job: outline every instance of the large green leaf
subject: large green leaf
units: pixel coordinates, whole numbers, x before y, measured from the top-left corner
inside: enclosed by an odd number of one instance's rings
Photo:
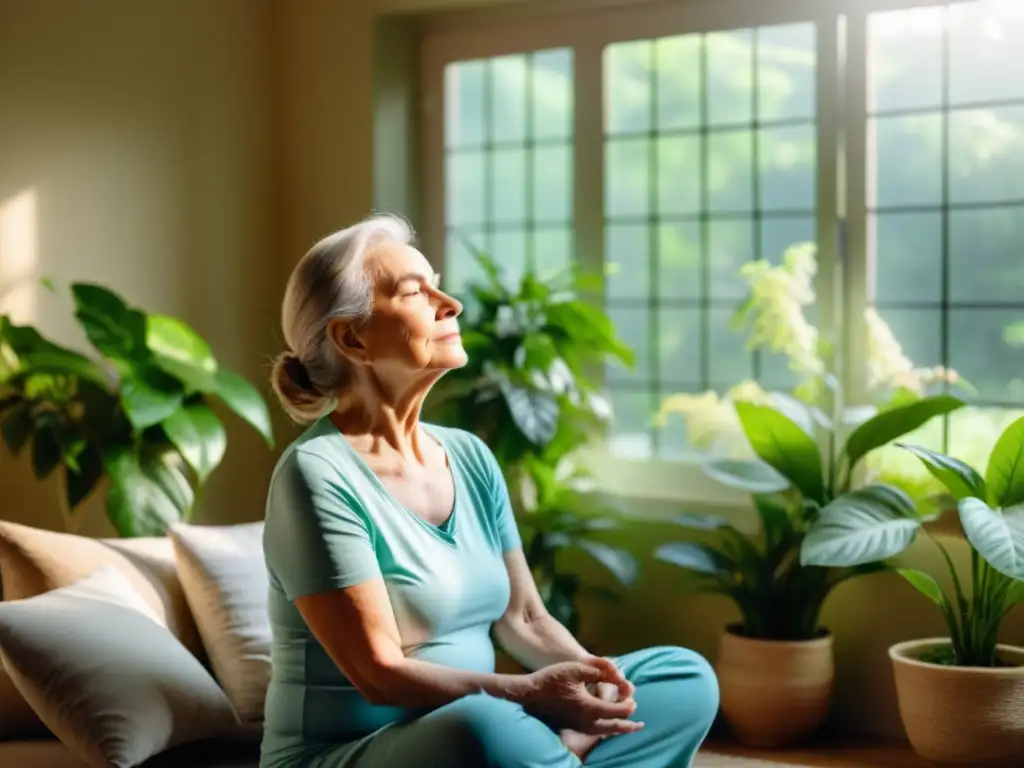
[[[925,398],[884,411],[858,426],[849,436],[843,450],[850,472],[868,452],[887,444],[919,428],[936,416],[947,414],[964,406],[964,401],[950,395],[938,395]]]
[[[122,381],[120,397],[125,413],[135,430],[140,431],[161,422],[176,412],[181,406],[184,394],[179,383],[157,367],[141,364],[130,373],[126,373]]]
[[[61,461],[62,455],[61,446],[54,426],[42,423],[36,431],[33,439],[32,460],[33,473],[38,480],[44,480],[57,468]]]
[[[96,443],[88,443],[76,459],[77,467],[66,467],[66,496],[69,509],[74,510],[92,491],[103,476],[104,472],[103,453]]]
[[[943,484],[958,501],[968,497],[986,498],[986,484],[984,480],[973,468],[954,458],[917,446],[897,442],[896,446],[905,449],[919,458],[931,474]]]
[[[916,569],[899,568],[895,571],[904,578],[922,594],[927,597],[946,612],[950,611],[950,605],[945,595],[935,579],[928,574]]]
[[[784,476],[807,498],[823,502],[824,492],[822,462],[818,445],[802,428],[781,412],[770,406],[738,401],[734,406],[749,442],[756,453]]]
[[[216,376],[218,365],[210,346],[196,331],[180,319],[165,315],[148,315],[147,320],[146,345],[153,354],[156,362],[162,369],[179,380],[191,391],[211,392],[216,390]]]
[[[1000,511],[992,509],[982,499],[968,498],[959,502],[960,519],[967,539],[980,556],[997,571],[1013,579],[1024,579],[1024,506],[1011,507]]]
[[[94,362],[81,354],[58,345],[42,337],[36,329],[29,326],[18,326],[6,320],[0,327],[0,344],[7,344],[17,361],[9,375],[29,372],[62,373],[75,375],[87,379],[106,386],[108,378],[102,368]]]
[[[169,526],[181,520],[191,506],[192,498],[187,479],[165,461],[156,457],[142,458],[129,448],[121,448],[108,451],[103,463],[110,480],[107,503],[108,516],[121,537],[159,536],[164,534]]]
[[[892,486],[876,484],[843,494],[821,509],[813,526],[802,543],[800,554],[800,564],[830,567],[850,567],[883,560],[902,552],[913,542],[921,522],[916,518],[913,502],[903,491]]]
[[[735,459],[731,458],[713,458],[701,464],[704,473],[718,482],[754,494],[760,494],[780,492],[790,487],[790,481],[769,464],[760,460]]]
[[[501,391],[510,414],[516,426],[531,443],[538,446],[546,446],[554,437],[558,426],[559,408],[557,398],[551,393],[517,385],[506,379],[501,381]]]
[[[1024,502],[1024,416],[1012,423],[1001,435],[991,453],[986,474],[989,495],[988,500],[997,507],[1010,507]],[[986,498],[979,493],[980,498]]]
[[[266,402],[255,387],[242,376],[229,370],[219,369],[216,375],[216,393],[229,408],[259,432],[270,448],[274,445],[273,431]]]
[[[195,472],[201,483],[205,481],[222,460],[227,446],[227,436],[222,423],[208,407],[200,403],[194,403],[182,407],[162,422],[164,430],[170,440]]]
[[[549,304],[546,310],[548,324],[564,329],[565,333],[577,343],[587,347],[599,356],[610,356],[616,358],[628,367],[635,365],[635,354],[616,334],[615,326],[607,315],[599,308],[585,302],[573,300]]]
[[[707,546],[690,542],[670,542],[657,548],[654,554],[655,558],[698,574],[723,578],[727,578],[732,572],[731,564],[719,551]]]
[[[580,539],[577,543],[578,547],[589,554],[606,568],[623,586],[630,587],[635,583],[638,573],[637,562],[631,554],[619,548],[597,541],[589,539]]]
[[[89,283],[75,283],[70,287],[76,309],[75,316],[92,345],[106,357],[118,364],[123,373],[125,365],[132,366],[145,360],[150,356],[146,344],[146,316],[140,311],[128,306],[122,298],[105,287]]]

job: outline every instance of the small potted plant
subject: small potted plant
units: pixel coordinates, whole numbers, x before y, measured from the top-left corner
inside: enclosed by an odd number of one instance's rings
[[[985,475],[955,458],[912,445],[899,445],[914,454],[956,500],[960,522],[971,551],[968,573],[961,573],[944,545],[933,537],[949,569],[953,587],[953,598],[946,595],[932,576],[919,570],[902,568],[896,571],[942,610],[950,637],[913,640],[897,644],[890,649],[901,717],[911,743],[919,755],[932,763],[1006,766],[1022,764],[1024,757],[1024,648],[999,644],[1000,627],[1007,613],[1024,598],[1024,420],[1015,420],[1001,435],[992,452]],[[802,562],[848,568],[891,556],[910,543],[921,524],[892,510],[869,510],[856,515],[822,514],[803,544]]]
[[[919,523],[914,501],[899,488],[879,482],[853,489],[855,470],[868,453],[963,405],[963,401],[948,395],[924,397],[874,413],[842,438],[853,414],[835,409],[830,415],[785,393],[764,393],[756,400],[736,400],[732,405],[756,459],[712,458],[702,465],[709,477],[752,494],[761,523],[758,535],[743,534],[721,518],[693,516],[692,526],[714,532],[711,542],[685,541],[665,544],[656,551],[657,558],[682,567],[698,578],[698,589],[724,595],[735,602],[741,619],[722,633],[716,662],[723,716],[740,742],[748,746],[781,747],[813,734],[827,714],[834,681],[833,639],[820,622],[821,607],[833,588],[852,576],[883,569],[882,560],[905,547]],[[840,519],[862,515],[883,516],[908,521],[887,531],[886,545],[864,558],[830,564],[800,558],[820,518]]]

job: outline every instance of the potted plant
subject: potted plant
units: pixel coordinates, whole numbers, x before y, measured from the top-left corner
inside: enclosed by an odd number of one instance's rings
[[[547,278],[527,269],[516,286],[506,286],[497,264],[488,256],[472,248],[484,278],[469,285],[461,336],[469,358],[467,365],[446,375],[432,392],[425,408],[426,418],[475,433],[492,449],[504,474],[523,536],[526,555],[549,611],[573,632],[579,628],[578,597],[587,592],[610,596],[607,590],[583,586],[579,576],[566,569],[561,555],[574,548],[591,556],[622,586],[631,586],[637,573],[632,555],[597,538],[623,519],[609,506],[596,503],[586,471],[571,460],[574,452],[587,443],[611,416],[609,401],[594,381],[593,368],[610,361],[633,365],[633,352],[619,339],[607,315],[580,297],[588,282],[573,268]]]
[[[1024,648],[999,644],[1000,627],[1007,613],[1024,599],[1024,418],[1020,417],[1005,430],[994,447],[984,476],[958,459],[917,446],[903,444],[956,499],[960,522],[971,552],[967,574],[961,573],[945,546],[932,536],[952,576],[953,597],[947,596],[932,576],[919,570],[900,568],[896,571],[942,611],[950,636],[898,643],[890,649],[901,718],[916,753],[933,763],[1005,766],[1019,764],[1024,756]],[[894,555],[910,544],[920,526],[920,521],[880,509],[851,515],[822,514],[803,546],[802,561],[836,567],[852,567]]]
[[[222,460],[227,446],[226,430],[209,405],[216,398],[257,430],[271,447],[273,440],[268,408],[260,393],[243,377],[220,366],[208,344],[182,320],[166,315],[145,313],[100,284],[75,283],[70,286],[77,320],[99,357],[93,358],[50,342],[31,326],[18,325],[0,315],[0,432],[9,451],[15,455],[30,449],[33,472],[42,481],[57,470],[62,481],[61,508],[67,530],[78,527],[73,512],[106,479],[106,512],[117,533],[123,537],[161,535],[172,522],[189,518],[201,488]]]
[[[853,477],[867,453],[918,428],[932,418],[959,408],[964,402],[947,395],[928,396],[880,411],[856,425],[843,441],[844,413],[836,409],[828,414],[785,393],[767,393],[757,400],[737,400],[732,405],[756,458],[750,459],[721,457],[708,459],[702,466],[711,478],[751,494],[760,520],[760,531],[753,536],[741,532],[720,517],[693,516],[693,526],[713,533],[711,540],[674,542],[659,547],[655,557],[685,569],[697,579],[696,589],[726,596],[736,604],[741,619],[722,632],[716,663],[723,715],[740,742],[750,746],[777,747],[798,741],[817,730],[827,713],[834,679],[833,641],[828,629],[820,625],[821,606],[834,588],[850,577],[880,569],[887,552],[880,549],[876,557],[824,568],[800,558],[820,516],[839,517],[889,511],[917,524],[917,514],[913,500],[899,488],[878,482],[854,489]],[[893,542],[905,545],[896,529]]]

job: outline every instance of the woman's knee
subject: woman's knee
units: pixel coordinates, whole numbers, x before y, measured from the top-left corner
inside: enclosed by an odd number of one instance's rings
[[[513,724],[524,715],[520,707],[510,702],[483,694],[477,694],[465,697],[436,711],[432,715],[448,746],[446,752],[456,751],[459,765],[489,765],[488,756],[495,750],[497,743]]]
[[[673,672],[673,676],[681,687],[685,688],[687,700],[691,702],[696,716],[710,726],[717,714],[719,706],[719,689],[717,677],[713,667],[703,656],[692,650],[682,647],[668,646],[663,651]]]

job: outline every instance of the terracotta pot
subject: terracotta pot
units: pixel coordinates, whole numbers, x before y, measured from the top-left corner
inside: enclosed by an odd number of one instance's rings
[[[1024,765],[1024,648],[998,645],[1000,659],[1011,666],[996,668],[956,667],[920,661],[918,657],[925,652],[950,646],[948,638],[931,638],[900,643],[891,647],[889,653],[893,663],[900,716],[912,746],[921,757],[934,764],[964,766],[999,766]]]
[[[828,711],[833,689],[834,677],[833,637],[827,632],[818,638],[805,641],[778,641],[747,638],[735,633],[737,628],[729,627],[721,636],[716,667],[719,682],[722,712],[737,739],[746,746],[774,748],[795,743],[813,734],[820,726]]]

